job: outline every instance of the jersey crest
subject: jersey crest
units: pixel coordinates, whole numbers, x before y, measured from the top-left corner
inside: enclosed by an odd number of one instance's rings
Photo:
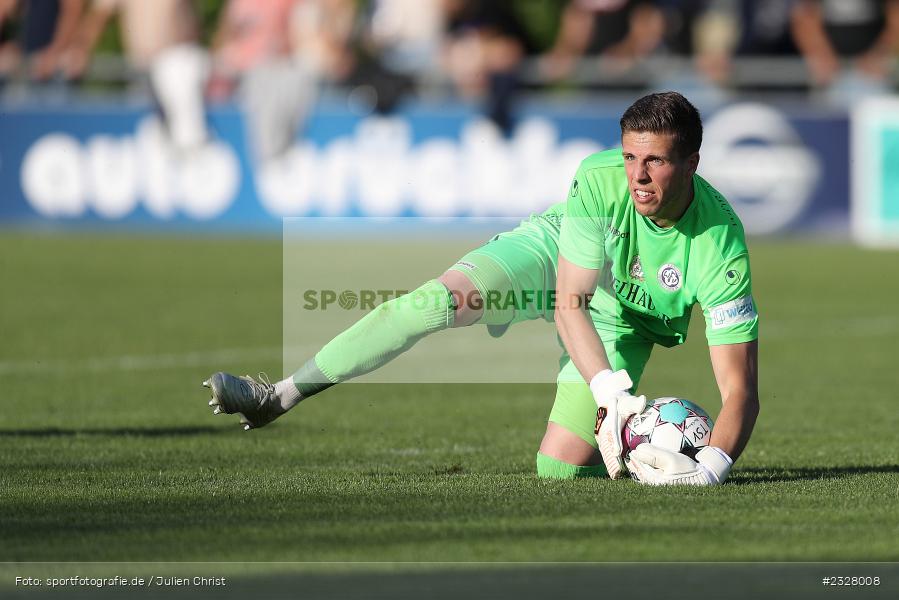
[[[631,278],[641,281],[645,281],[645,277],[639,254],[635,255],[630,265],[629,270],[629,274]]]
[[[679,290],[681,287],[683,282],[683,278],[680,270],[675,265],[668,263],[661,266],[658,273],[658,280],[661,286],[665,289],[672,292]]]

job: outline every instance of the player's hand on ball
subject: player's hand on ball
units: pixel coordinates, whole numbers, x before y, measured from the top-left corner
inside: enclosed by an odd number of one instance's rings
[[[623,455],[622,431],[628,418],[643,411],[646,405],[646,396],[637,397],[630,394],[629,390],[633,385],[629,376],[625,370],[616,371],[606,370],[596,375],[589,384],[598,408],[597,425],[594,433],[602,457],[610,478],[616,479],[626,473]]]
[[[724,451],[716,447],[706,446],[698,451],[694,460],[683,454],[667,450],[644,442],[631,452],[628,458],[627,466],[634,480],[646,485],[716,485],[724,482],[734,462]]]

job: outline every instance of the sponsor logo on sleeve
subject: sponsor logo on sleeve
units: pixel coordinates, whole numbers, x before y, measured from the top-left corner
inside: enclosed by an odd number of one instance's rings
[[[711,308],[710,315],[711,324],[713,329],[719,329],[732,326],[741,323],[749,321],[757,317],[757,313],[751,294]]]

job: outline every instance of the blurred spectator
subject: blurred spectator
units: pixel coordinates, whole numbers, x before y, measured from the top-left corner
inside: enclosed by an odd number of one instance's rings
[[[665,23],[663,15],[656,3],[646,0],[571,0],[564,10],[556,42],[546,58],[544,67],[549,78],[556,80],[570,76],[581,57],[588,55],[609,59],[607,67],[614,71],[626,71],[661,46],[665,30]]]
[[[74,38],[85,4],[84,0],[22,0],[23,19],[22,42],[22,49],[29,63],[30,76],[37,80],[47,80],[59,72],[64,54]]]
[[[736,49],[737,56],[795,57],[799,54],[793,40],[791,28],[792,13],[795,6],[795,0],[741,0],[739,10],[740,34]]]
[[[511,7],[511,2],[500,0],[444,0],[443,6],[447,31],[445,54],[445,65],[458,90],[466,97],[487,98],[486,114],[507,134],[512,125],[512,105],[519,81],[519,68],[525,56],[535,51],[527,33]]]
[[[295,58],[325,81],[340,81],[348,77],[354,66],[352,47],[355,35],[357,12],[355,0],[300,0],[291,23],[291,43]]]
[[[703,18],[712,3],[710,0],[657,0],[656,4],[663,14],[665,26],[663,40],[663,46],[665,51],[670,54],[686,57],[693,55],[695,51],[697,32],[697,25],[701,24]]]
[[[814,84],[828,89],[829,97],[834,100],[849,101],[868,94],[885,92],[888,88],[888,72],[899,45],[899,0],[798,0],[793,16],[793,31],[796,44],[806,61]],[[844,63],[851,65],[852,70],[843,69]]]
[[[371,0],[370,37],[374,50],[380,57],[385,68],[395,72],[418,77],[429,77],[439,66],[439,57],[443,34],[443,25],[442,0]]]
[[[214,53],[214,82],[209,86],[216,97],[230,97],[243,75],[259,65],[275,60],[279,60],[291,55],[290,25],[294,7],[299,0],[269,0],[261,3],[253,1],[230,0],[223,9],[212,42]]]
[[[0,5],[0,22],[5,23],[14,18],[18,21],[17,39],[10,40],[5,48],[0,51],[3,56],[0,60],[0,72],[9,73],[18,68],[21,58],[25,59],[28,77],[37,81],[44,81],[50,79],[60,71],[66,51],[74,38],[80,17],[84,7],[84,0],[1,0]]]
[[[658,0],[657,5],[664,15],[665,29],[662,48],[665,53],[687,60],[664,68],[655,73],[655,85],[658,90],[677,89],[687,94],[697,102],[707,105],[721,103],[726,97],[725,83],[729,58],[734,46],[736,24],[733,12],[733,3],[726,0]]]
[[[16,16],[17,0],[0,0],[0,81],[5,81],[16,69],[20,60],[20,50],[16,40],[16,29],[14,21]]]
[[[315,86],[305,80],[292,59],[291,20],[299,0],[269,0],[261,3],[250,0],[230,0],[223,9],[213,41],[214,67],[209,93],[214,100],[222,100],[230,97],[236,90],[243,108],[250,142],[257,160],[267,160],[283,152],[291,144],[296,125],[303,113],[302,105]]]
[[[81,77],[88,66],[93,49],[111,17],[118,12],[120,32],[127,59],[137,78],[137,85],[148,83],[153,95],[161,110],[170,140],[177,149],[184,151],[200,148],[207,139],[203,92],[209,73],[208,53],[199,45],[199,23],[191,0],[94,0],[79,29],[79,35],[73,45],[67,66],[69,77]]]
[[[303,123],[318,95],[320,87],[328,82],[344,80],[352,68],[353,61],[349,48],[356,12],[352,0],[229,0],[222,14],[214,40],[216,72],[210,91],[215,99],[223,99],[236,89],[249,125],[249,134],[257,161],[266,162],[281,156],[291,145],[299,127]]]
[[[384,48],[376,46],[370,34],[366,43],[366,13],[359,12],[356,8],[359,3],[353,0],[306,0],[298,14],[293,31],[295,56],[310,69],[316,73],[323,84],[339,83],[352,89],[347,97],[351,107],[358,112],[365,113],[373,111],[384,113],[391,112],[412,86],[411,78],[384,67],[379,54]],[[418,8],[405,6],[415,12]]]
[[[792,39],[791,22],[795,0],[712,0],[696,29],[695,44],[697,70],[716,83],[727,83],[731,79],[734,58],[744,57],[761,58],[781,58],[799,56]]]

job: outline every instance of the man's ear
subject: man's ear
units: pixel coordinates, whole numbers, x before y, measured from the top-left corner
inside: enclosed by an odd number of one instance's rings
[[[700,158],[699,152],[695,152],[689,156],[687,160],[689,168],[692,174],[697,171]]]

